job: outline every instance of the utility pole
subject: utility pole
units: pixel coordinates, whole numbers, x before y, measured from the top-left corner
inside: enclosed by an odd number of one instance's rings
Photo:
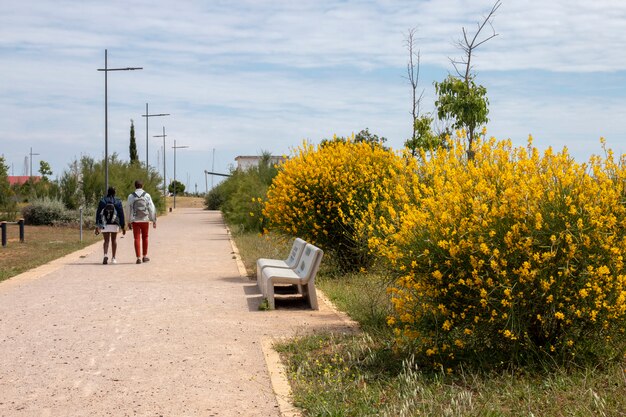
[[[215,158],[215,148],[213,148],[212,166],[212,172],[215,172],[214,166]],[[212,190],[214,187],[214,177],[212,174]]]
[[[32,148],[31,146],[30,151],[30,179],[32,180],[33,175],[32,164],[32,157],[35,155],[41,155],[38,153],[33,153]]]
[[[108,52],[105,48],[105,68],[101,69],[98,69],[98,71],[103,71],[105,75],[105,193],[108,188],[108,71],[120,71],[141,70],[144,68],[140,67],[113,68],[108,68]]]
[[[145,114],[141,116],[146,118],[146,172],[147,176],[147,180],[149,175],[148,152],[149,143],[148,138],[149,125],[148,121],[150,117],[170,116],[169,115],[171,114],[166,114],[162,113],[158,114],[149,114],[148,109],[148,103],[146,103],[146,114]]]
[[[176,199],[177,192],[176,171],[176,149],[183,148],[189,148],[189,146],[176,146],[176,140],[174,140],[174,147],[173,145],[174,153],[174,195],[173,204],[174,210],[176,207]]]
[[[165,139],[167,135],[165,133],[165,128],[163,125],[163,134],[161,135],[156,135],[153,137],[162,137],[163,139],[163,192],[164,200],[167,196],[166,191],[166,172],[165,143]]]

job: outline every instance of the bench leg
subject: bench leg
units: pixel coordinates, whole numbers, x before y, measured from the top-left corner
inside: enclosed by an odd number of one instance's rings
[[[264,283],[265,294],[264,295],[266,298],[268,302],[268,307],[271,311],[275,309],[274,288],[273,282],[270,280],[266,280],[268,281]]]
[[[306,297],[309,303],[310,307],[314,310],[319,310],[319,308],[315,287],[313,283],[308,283],[310,284],[303,285],[302,288],[302,293],[304,297]]]
[[[258,264],[257,265],[257,286],[260,292],[264,295],[263,281],[263,277],[261,271]]]

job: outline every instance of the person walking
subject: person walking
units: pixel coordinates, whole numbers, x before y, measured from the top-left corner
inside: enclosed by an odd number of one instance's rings
[[[143,190],[143,183],[136,179],[135,184],[136,190],[128,196],[129,227],[133,232],[135,253],[137,258],[136,263],[149,262],[148,253],[148,245],[149,225],[151,221],[154,229],[156,226],[156,209],[149,193]]]
[[[126,232],[124,212],[122,204],[120,199],[115,197],[116,191],[114,187],[109,187],[107,191],[107,195],[100,200],[96,213],[96,227],[95,231],[96,235],[102,233],[104,238],[103,249],[104,253],[103,264],[108,264],[108,253],[109,243],[111,244],[112,254],[111,264],[116,264],[117,239],[117,234],[121,229],[124,236]]]

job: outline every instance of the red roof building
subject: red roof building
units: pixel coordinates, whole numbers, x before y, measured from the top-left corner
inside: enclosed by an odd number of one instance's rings
[[[31,177],[29,176],[7,176],[8,180],[10,186],[17,185],[21,185],[27,182]],[[41,176],[33,176],[32,178],[34,182],[37,182],[41,180]]]

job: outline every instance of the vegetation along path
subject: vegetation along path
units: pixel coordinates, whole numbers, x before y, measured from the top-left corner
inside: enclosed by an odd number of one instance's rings
[[[260,296],[254,282],[242,277],[227,230],[220,213],[189,207],[160,218],[157,229],[150,229],[150,262],[136,265],[132,246],[132,233],[119,240],[117,265],[102,265],[102,242],[71,255],[0,283],[0,416],[281,416],[262,348],[270,339],[325,328],[344,328],[344,322],[334,311],[322,304],[320,311],[292,308],[273,311],[259,311]]]

